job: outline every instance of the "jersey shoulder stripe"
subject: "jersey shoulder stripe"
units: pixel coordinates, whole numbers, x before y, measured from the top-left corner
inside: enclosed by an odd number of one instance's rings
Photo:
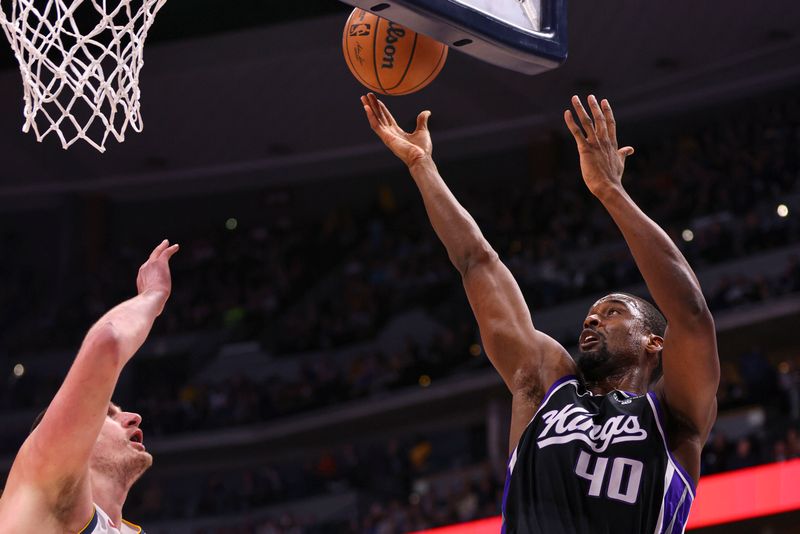
[[[119,529],[114,525],[109,517],[99,506],[95,504],[93,514],[91,519],[88,523],[78,534],[145,534],[141,527],[123,519],[121,527]]]
[[[79,534],[91,534],[96,528],[98,521],[97,510],[98,509],[94,508],[92,516],[90,520],[87,524],[82,530],[77,533]]]

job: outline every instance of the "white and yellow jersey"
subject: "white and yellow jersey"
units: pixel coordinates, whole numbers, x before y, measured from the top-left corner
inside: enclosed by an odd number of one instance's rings
[[[90,521],[78,534],[145,534],[140,526],[135,525],[122,519],[122,525],[118,527],[113,523],[109,517],[100,507],[95,504],[95,511]]]

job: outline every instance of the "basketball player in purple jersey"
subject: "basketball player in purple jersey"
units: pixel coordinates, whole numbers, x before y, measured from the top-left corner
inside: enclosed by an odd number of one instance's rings
[[[122,369],[144,342],[156,318],[162,311],[171,291],[169,260],[179,247],[165,240],[157,246],[139,270],[137,280],[138,295],[120,304],[101,317],[89,330],[69,372],[50,405],[37,422],[15,458],[0,503],[0,532],[26,534],[134,534],[142,532],[141,528],[122,519],[122,509],[131,486],[152,465],[152,456],[144,449],[140,415],[123,411],[110,400]]]
[[[470,216],[451,193],[434,165],[427,110],[419,115],[414,133],[401,130],[384,104],[371,94],[361,98],[371,127],[392,152],[406,164],[420,192],[432,225],[460,274],[481,333],[487,355],[513,395],[509,463],[503,503],[503,531],[510,533],[676,533],[683,532],[699,476],[701,450],[715,420],[719,369],[714,322],[692,269],[666,233],[640,210],[621,185],[625,159],[634,153],[632,147],[617,148],[616,123],[609,103],[589,96],[590,117],[577,96],[571,99],[580,127],[569,110],[565,111],[565,121],[577,144],[584,182],[618,226],[661,313],[647,301],[628,294],[611,293],[591,306],[578,339],[579,351],[575,359],[554,339],[536,329],[519,287]]]

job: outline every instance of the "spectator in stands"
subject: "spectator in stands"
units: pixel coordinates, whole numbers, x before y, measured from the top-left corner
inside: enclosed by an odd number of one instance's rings
[[[786,435],[787,450],[787,454],[789,458],[800,458],[800,434],[796,428],[789,428]]]
[[[794,422],[800,420],[800,371],[795,362],[790,360],[781,362],[778,367],[778,381],[781,392],[782,390],[785,411]]]
[[[785,461],[789,459],[787,451],[786,441],[782,440],[778,440],[774,445],[773,449],[772,462],[781,462]]]
[[[742,353],[739,358],[739,366],[741,375],[745,383],[749,398],[756,403],[775,402],[775,394],[777,383],[777,377],[775,368],[769,362],[763,352],[757,347],[752,347],[751,349]]]
[[[729,469],[729,465],[730,447],[726,437],[722,432],[716,431],[712,437],[709,443],[704,450],[702,460],[703,474],[713,474]]]
[[[753,443],[751,437],[742,437],[737,441],[735,451],[733,455],[730,458],[728,467],[731,469],[740,469],[752,466],[758,464],[758,455],[753,449]]]

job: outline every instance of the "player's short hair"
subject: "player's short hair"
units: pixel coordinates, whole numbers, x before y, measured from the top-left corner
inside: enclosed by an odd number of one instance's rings
[[[663,338],[666,332],[667,322],[665,318],[658,308],[647,300],[638,296],[626,293],[619,293],[637,302],[639,308],[643,315],[643,323],[646,329],[651,333]]]

